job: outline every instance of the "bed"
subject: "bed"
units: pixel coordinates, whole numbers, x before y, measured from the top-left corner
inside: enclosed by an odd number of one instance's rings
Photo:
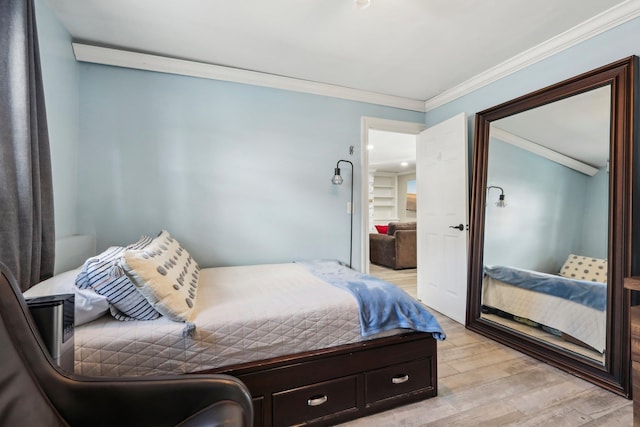
[[[437,340],[445,337],[435,318],[425,314],[425,308],[398,288],[375,278],[358,273],[334,261],[321,261],[200,269],[195,310],[188,322],[175,322],[164,316],[151,320],[118,321],[108,313],[75,328],[75,372],[82,375],[99,376],[155,375],[173,373],[228,373],[241,379],[251,389],[255,411],[255,425],[333,424],[437,395]],[[81,269],[66,272],[36,286],[25,293],[29,297],[64,291],[63,287],[75,281]],[[387,299],[401,301],[377,316],[365,301],[367,293],[384,295],[388,291]],[[75,294],[81,307],[85,297]]]
[[[483,312],[496,313],[502,316],[513,316],[515,320],[536,327],[542,327],[548,332],[603,354],[606,347],[606,299],[607,291],[605,283],[592,280],[577,279],[505,266],[486,266],[483,280],[482,295]]]

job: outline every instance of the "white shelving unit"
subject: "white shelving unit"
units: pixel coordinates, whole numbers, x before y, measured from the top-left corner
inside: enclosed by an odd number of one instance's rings
[[[373,186],[373,219],[376,224],[385,224],[389,222],[398,220],[397,199],[397,176],[393,174],[374,173]]]

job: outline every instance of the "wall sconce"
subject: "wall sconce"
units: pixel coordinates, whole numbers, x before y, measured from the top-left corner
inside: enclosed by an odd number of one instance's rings
[[[496,203],[496,206],[500,208],[502,208],[506,207],[504,191],[502,187],[496,186],[491,186],[487,187],[487,191],[488,191],[493,188],[498,189],[502,192],[501,193],[499,197],[499,199]]]
[[[341,175],[340,167],[340,163],[343,162],[348,163],[351,167],[351,178],[350,199],[349,212],[351,217],[350,220],[350,235],[349,258],[349,268],[353,267],[352,266],[353,228],[353,201],[354,179],[353,162],[346,160],[339,160],[334,171],[334,175],[331,181],[334,185],[340,185],[343,183],[343,179]]]

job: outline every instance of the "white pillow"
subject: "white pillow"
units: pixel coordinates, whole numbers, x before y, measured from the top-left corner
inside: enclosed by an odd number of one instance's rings
[[[194,310],[200,268],[188,252],[164,229],[150,244],[141,249],[129,249],[124,252],[120,265],[133,284],[154,308],[159,312],[174,321],[189,322]]]
[[[595,282],[607,283],[608,265],[607,260],[587,257],[573,254],[570,254],[561,269],[559,275],[564,277]]]
[[[104,315],[109,309],[109,305],[107,298],[90,289],[78,289],[75,285],[75,280],[82,268],[67,271],[37,284],[23,293],[25,298],[33,298],[37,297],[72,293],[75,294],[75,325],[78,326],[87,323]]]
[[[109,311],[110,306],[107,298],[97,293],[91,289],[80,289],[74,285],[73,290],[75,297],[74,301],[75,307],[75,325],[78,326],[92,321],[102,316]]]

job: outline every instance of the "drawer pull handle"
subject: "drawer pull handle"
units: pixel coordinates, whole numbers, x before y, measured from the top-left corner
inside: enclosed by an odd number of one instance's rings
[[[307,404],[309,406],[319,406],[327,402],[328,398],[325,394],[321,396],[315,396],[308,399]]]
[[[401,376],[397,376],[392,378],[392,383],[395,384],[400,384],[408,381],[409,380],[409,376],[407,375],[403,375]]]

